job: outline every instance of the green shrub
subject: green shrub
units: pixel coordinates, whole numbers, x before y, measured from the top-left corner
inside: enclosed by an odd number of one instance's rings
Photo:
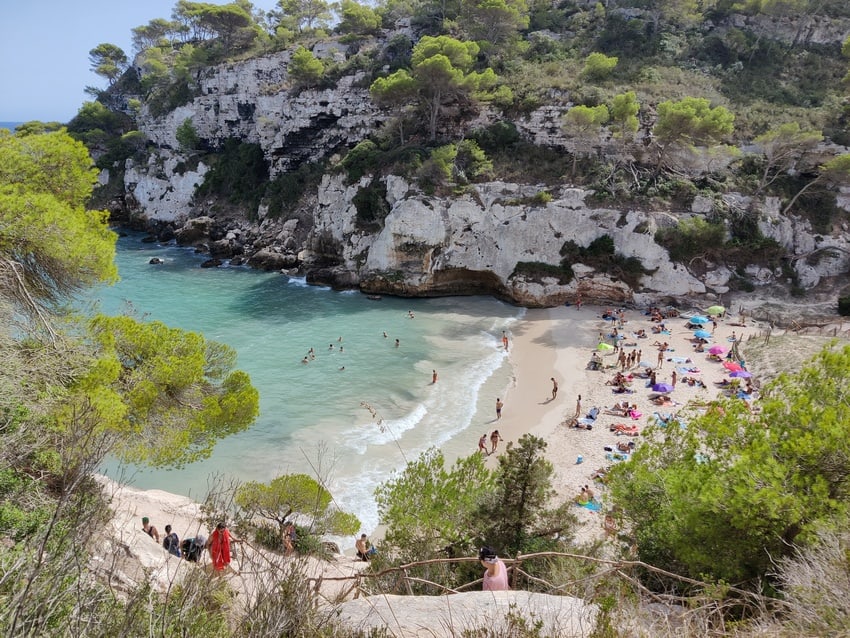
[[[371,140],[367,139],[360,142],[344,156],[339,165],[347,172],[348,183],[352,183],[358,181],[362,176],[374,170],[377,165],[377,160],[381,154],[381,152],[377,145]]]
[[[318,185],[324,172],[324,165],[316,163],[301,164],[296,170],[278,175],[274,180],[269,183],[265,193],[265,200],[268,207],[268,215],[273,218],[282,217],[289,210],[295,207],[309,189],[315,189]]]
[[[571,266],[555,265],[539,262],[518,262],[509,278],[521,276],[534,280],[539,280],[546,277],[556,278],[559,284],[564,285],[569,284],[575,276]]]
[[[287,70],[288,74],[292,81],[294,87],[299,88],[314,86],[320,81],[325,70],[324,65],[321,60],[317,59],[310,51],[301,46],[299,46],[292,55]]]
[[[668,250],[671,260],[679,262],[687,262],[697,256],[709,253],[714,254],[725,242],[726,231],[723,224],[711,223],[700,217],[695,217],[688,220],[682,220],[676,227],[660,229],[656,232],[655,241]]]
[[[549,203],[553,200],[552,194],[547,191],[540,191],[532,197],[531,201],[532,205],[540,206],[544,206]]]
[[[650,273],[643,266],[639,259],[635,257],[626,257],[616,253],[613,239],[607,234],[594,239],[587,247],[582,247],[572,240],[566,241],[560,251],[562,268],[569,268],[572,272],[572,265],[576,263],[582,263],[626,283],[632,288],[639,288],[641,276]]]
[[[618,63],[618,58],[615,56],[608,56],[603,53],[595,52],[590,54],[586,57],[584,66],[580,74],[582,78],[591,81],[601,81],[609,77]]]
[[[220,152],[210,157],[210,169],[197,192],[201,195],[218,195],[226,197],[232,204],[246,204],[252,211],[256,210],[268,184],[268,164],[259,144],[246,143],[234,138],[230,138],[225,141]]]
[[[175,136],[182,150],[186,151],[197,150],[200,140],[191,118],[185,118],[175,131]]]

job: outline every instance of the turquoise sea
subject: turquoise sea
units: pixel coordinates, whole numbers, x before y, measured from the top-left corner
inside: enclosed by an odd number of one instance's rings
[[[483,296],[404,300],[387,296],[376,302],[357,292],[339,292],[275,273],[262,273],[241,267],[200,269],[204,257],[182,247],[142,243],[140,234],[130,234],[119,239],[117,259],[121,282],[95,291],[96,308],[109,314],[124,313],[199,332],[238,350],[238,367],[248,372],[261,395],[261,414],[251,429],[220,442],[210,459],[179,470],[157,471],[107,464],[104,473],[142,488],[158,488],[202,500],[215,482],[254,480],[267,481],[282,473],[303,472],[325,476],[338,505],[359,515],[368,534],[379,524],[372,493],[378,484],[430,446],[442,447],[449,459],[475,451],[480,431],[488,429],[494,399],[506,388],[512,370],[501,346],[501,334],[522,316],[522,310]],[[362,403],[369,404],[384,421],[379,426]],[[317,358],[306,365],[300,362],[312,346]],[[148,264],[153,256],[165,260],[163,265]],[[432,370],[438,370],[438,382],[432,385]]]

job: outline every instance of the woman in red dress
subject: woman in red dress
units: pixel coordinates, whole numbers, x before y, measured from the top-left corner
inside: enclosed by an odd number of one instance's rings
[[[215,571],[222,571],[231,563],[231,550],[230,546],[232,538],[224,522],[219,522],[216,528],[210,536],[207,544]]]

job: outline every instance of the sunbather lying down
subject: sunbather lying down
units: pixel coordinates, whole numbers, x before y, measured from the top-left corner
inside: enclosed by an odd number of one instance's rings
[[[579,419],[575,417],[562,421],[561,424],[571,428],[591,430],[593,425],[593,421],[589,421],[585,419]]]
[[[660,406],[667,406],[678,405],[672,398],[666,395],[658,395],[653,397],[650,397],[650,401],[654,404]]]
[[[605,408],[604,412],[607,414],[617,416],[626,416],[632,408],[627,400],[619,403],[615,403],[611,408]],[[637,408],[636,404],[634,407]]]

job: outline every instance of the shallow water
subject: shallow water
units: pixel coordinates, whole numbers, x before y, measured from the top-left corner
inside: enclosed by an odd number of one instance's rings
[[[431,445],[443,448],[448,458],[473,452],[479,435],[468,428],[484,421],[484,402],[488,412],[494,396],[505,388],[511,371],[501,345],[501,333],[522,315],[522,310],[485,297],[371,300],[356,292],[339,292],[304,284],[303,280],[241,268],[200,269],[204,258],[185,248],[142,243],[140,234],[120,238],[117,259],[121,282],[94,292],[98,309],[110,314],[124,313],[203,333],[207,338],[227,343],[238,351],[238,367],[248,372],[260,393],[260,417],[249,430],[220,442],[210,458],[180,470],[148,470],[108,463],[104,472],[143,488],[157,488],[203,500],[213,480],[269,480],[282,473],[320,471],[340,507],[358,514],[367,533],[379,523],[372,494],[376,486]],[[361,403],[368,403],[384,421],[380,427]],[[312,346],[317,357],[308,364],[300,363]],[[153,256],[165,260],[161,266],[147,263]],[[431,383],[433,368],[440,375],[437,384]]]

